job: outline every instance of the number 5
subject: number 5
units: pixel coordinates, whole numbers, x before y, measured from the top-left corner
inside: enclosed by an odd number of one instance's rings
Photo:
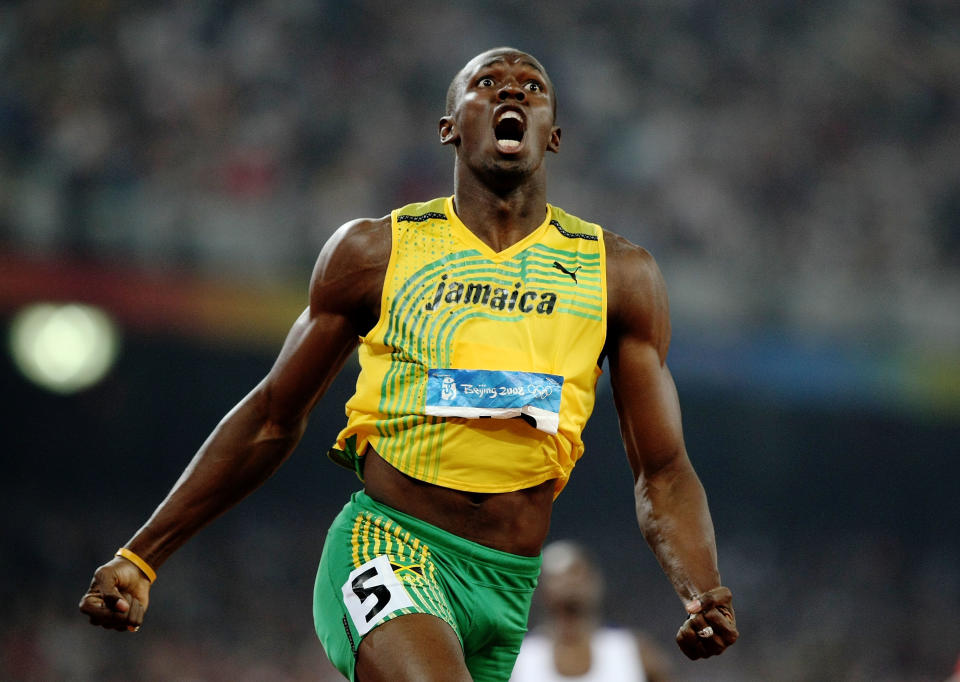
[[[356,594],[361,603],[366,602],[367,598],[372,595],[376,597],[376,602],[371,610],[366,614],[365,619],[367,623],[371,622],[375,616],[381,612],[385,606],[389,603],[391,595],[390,590],[382,584],[378,584],[368,587],[365,583],[378,575],[376,567],[372,566],[351,580],[352,591]]]
[[[365,634],[378,622],[381,617],[400,609],[414,606],[404,587],[395,574],[386,555],[381,555],[353,570],[342,587],[344,603],[360,636]]]

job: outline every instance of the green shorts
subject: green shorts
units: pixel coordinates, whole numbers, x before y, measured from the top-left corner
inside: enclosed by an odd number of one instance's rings
[[[356,652],[364,635],[375,627],[394,618],[413,613],[430,613],[449,623],[460,640],[468,669],[476,681],[508,681],[527,626],[528,612],[540,570],[541,558],[520,556],[489,548],[462,538],[379,503],[362,492],[356,492],[335,519],[326,538],[315,585],[314,616],[317,633],[331,661],[350,681],[354,679]]]

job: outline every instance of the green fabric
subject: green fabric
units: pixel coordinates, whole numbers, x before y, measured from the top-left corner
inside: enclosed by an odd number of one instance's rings
[[[356,445],[357,439],[357,435],[353,434],[345,439],[345,446],[343,450],[333,447],[330,448],[327,453],[328,458],[336,464],[347,469],[354,471],[361,482],[364,480],[363,477],[364,459],[358,454]]]
[[[363,602],[362,615],[374,614],[373,627],[408,613],[428,613],[447,621],[460,640],[468,669],[476,682],[508,681],[527,626],[528,611],[540,570],[541,557],[524,557],[492,549],[464,539],[372,500],[363,492],[355,493],[334,521],[328,533],[318,571],[314,596],[314,616],[317,633],[331,661],[350,681],[354,679],[356,649],[362,640],[355,617],[345,602],[343,585],[350,593],[350,574],[384,556],[402,588],[406,607],[376,611],[380,602],[361,584],[361,594],[370,598]]]

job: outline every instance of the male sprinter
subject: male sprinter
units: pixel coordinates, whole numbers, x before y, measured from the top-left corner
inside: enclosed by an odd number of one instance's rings
[[[365,681],[508,680],[524,633],[552,507],[583,450],[581,432],[591,411],[602,358],[607,357],[627,455],[634,474],[639,525],[689,614],[676,638],[691,659],[719,654],[738,638],[730,592],[719,583],[713,527],[704,492],[685,451],[677,394],[665,362],[670,333],[665,285],[653,258],[643,249],[546,203],[545,153],[558,151],[561,138],[552,83],[537,59],[513,49],[500,47],[473,58],[453,79],[439,128],[440,142],[455,149],[454,196],[402,207],[382,219],[353,221],[339,228],[320,254],[311,281],[309,306],[295,322],[270,372],[218,425],[148,521],[96,574],[80,606],[94,625],[136,631],[142,623],[155,570],[195,532],[262,484],[292,452],[306,427],[308,415],[359,342],[360,374],[332,458],[355,469],[364,484],[333,522],[324,547],[315,590],[315,625],[330,659],[350,679]]]

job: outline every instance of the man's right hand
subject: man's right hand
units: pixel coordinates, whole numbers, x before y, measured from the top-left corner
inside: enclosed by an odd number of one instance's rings
[[[97,569],[87,592],[80,601],[79,609],[89,617],[91,624],[121,631],[137,631],[142,623],[149,601],[150,580],[134,564],[120,557],[115,558]]]

